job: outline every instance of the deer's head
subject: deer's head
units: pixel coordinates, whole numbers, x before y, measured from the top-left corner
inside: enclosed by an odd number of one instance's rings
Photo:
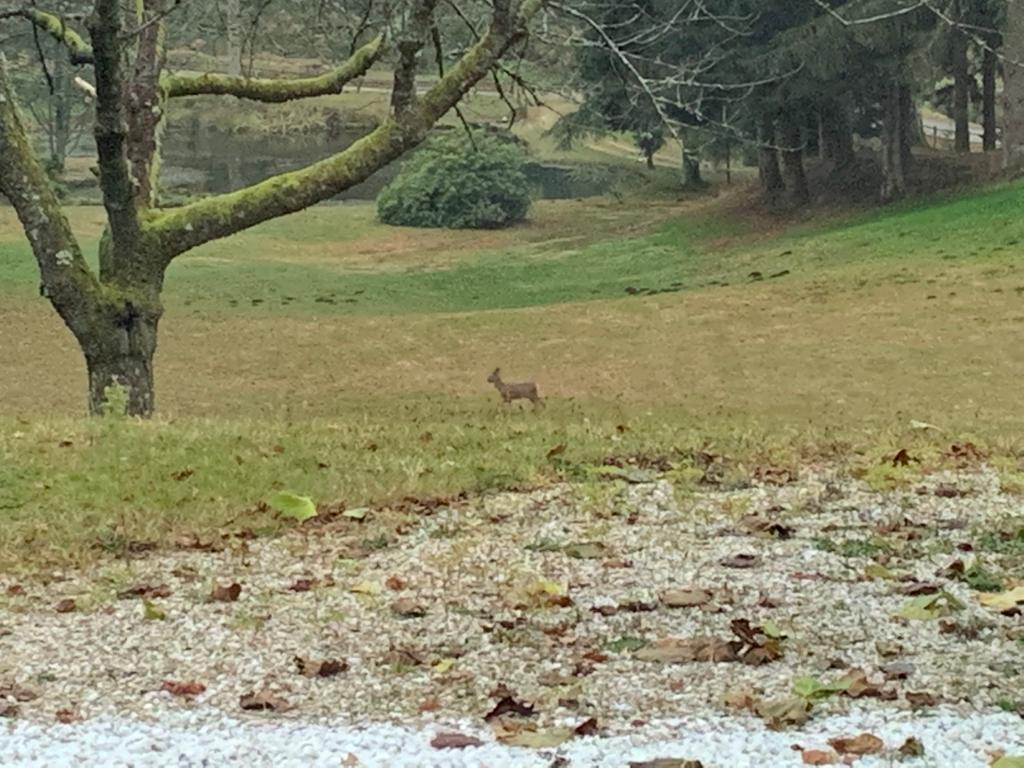
[[[497,383],[500,379],[500,368],[497,368],[488,376],[487,381],[490,383]]]

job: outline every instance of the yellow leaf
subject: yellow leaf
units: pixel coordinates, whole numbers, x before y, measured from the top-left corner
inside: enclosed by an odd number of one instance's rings
[[[433,665],[433,669],[438,673],[442,674],[447,672],[455,665],[455,660],[451,658],[446,658],[440,660]]]
[[[1024,605],[1024,586],[1008,591],[1000,593],[983,593],[979,594],[980,603],[1001,612],[1012,610],[1021,605]]]
[[[357,594],[370,595],[379,595],[382,591],[382,587],[378,584],[368,581],[363,581],[350,588],[350,591]]]

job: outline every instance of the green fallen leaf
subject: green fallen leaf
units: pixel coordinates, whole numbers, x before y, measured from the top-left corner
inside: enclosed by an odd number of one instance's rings
[[[360,521],[364,519],[370,511],[368,507],[360,507],[358,508],[348,509],[343,512],[341,516]]]
[[[913,620],[931,620],[947,616],[966,607],[952,594],[942,591],[935,594],[918,596],[911,599],[903,605],[897,615],[902,618]]]
[[[794,695],[808,701],[821,700],[849,689],[850,681],[846,679],[841,679],[834,682],[824,682],[812,676],[802,676],[793,681],[792,691]]]
[[[990,768],[1024,768],[1024,756],[1004,756],[993,762]]]
[[[772,730],[780,730],[788,726],[793,726],[805,724],[810,717],[811,703],[805,699],[798,697],[791,697],[784,699],[758,703],[755,708],[758,715],[764,720],[767,727]]]
[[[145,599],[143,601],[143,618],[146,620],[159,620],[161,621],[166,619],[166,612],[154,603]]]
[[[649,642],[643,638],[626,635],[605,643],[605,649],[618,653],[629,651],[636,651],[648,646]]]
[[[998,593],[984,593],[979,595],[979,600],[982,605],[1000,612],[1011,611],[1023,605],[1024,605],[1024,586],[1004,592]]]
[[[291,519],[301,522],[317,516],[316,506],[311,498],[282,491],[274,494],[267,501],[268,505],[282,516]]]
[[[775,622],[769,619],[761,623],[761,631],[766,637],[774,639],[782,639],[786,637],[785,633],[781,629]]]
[[[867,565],[864,572],[866,577],[874,579],[889,580],[893,580],[896,578],[896,574],[886,567],[876,563]]]

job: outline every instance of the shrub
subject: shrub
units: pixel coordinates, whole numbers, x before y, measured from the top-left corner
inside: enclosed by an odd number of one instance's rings
[[[404,164],[400,173],[380,194],[377,201],[379,219],[386,224],[422,227],[439,227],[461,229],[501,228],[524,220],[530,204],[528,183],[524,172],[525,154],[516,144],[491,135],[474,135],[475,148],[463,135],[433,137]]]

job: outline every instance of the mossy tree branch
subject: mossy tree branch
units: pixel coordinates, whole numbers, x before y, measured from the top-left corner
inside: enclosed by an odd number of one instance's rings
[[[7,74],[6,62],[0,53],[0,193],[9,200],[16,212],[27,236],[39,268],[44,292],[77,338],[87,331],[90,319],[100,294],[100,287],[96,277],[89,268],[45,172],[34,151],[17,107],[13,90]]]
[[[93,50],[79,34],[68,26],[66,19],[58,15],[41,11],[33,8],[22,8],[18,9],[0,10],[0,19],[21,17],[25,19],[50,36],[67,49],[71,63],[75,65],[90,64],[93,60]]]
[[[341,66],[316,77],[291,79],[248,78],[222,74],[185,75],[181,74],[165,75],[162,85],[168,98],[203,95],[228,95],[250,100],[268,103],[281,103],[313,97],[340,93],[347,84],[366,73],[386,50],[384,36],[379,36],[360,48]]]
[[[435,123],[484,77],[510,48],[525,38],[530,20],[541,10],[547,0],[522,0],[518,14],[496,16],[486,34],[429,90],[417,101],[414,108],[391,116],[376,129],[340,153],[299,170],[279,175],[237,192],[204,199],[183,207],[165,212],[150,219],[145,225],[146,250],[161,254],[168,262],[176,256],[204,243],[231,235],[268,220],[299,211],[331,197],[367,179],[375,172],[421,142]]]

